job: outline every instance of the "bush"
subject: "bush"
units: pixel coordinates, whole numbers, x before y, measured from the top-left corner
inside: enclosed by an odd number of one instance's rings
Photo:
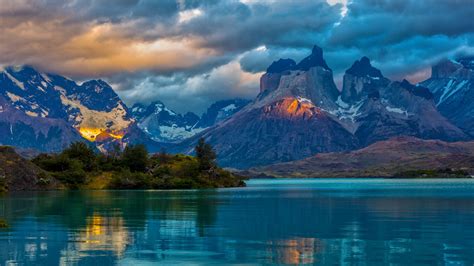
[[[128,145],[124,150],[121,159],[121,164],[129,169],[133,172],[145,172],[149,163],[148,154],[146,147],[142,144],[135,145]]]
[[[78,185],[83,184],[85,183],[87,174],[86,173],[86,172],[83,168],[82,162],[76,159],[70,159],[66,161],[67,169],[64,171],[54,173],[54,176],[59,180],[65,184],[72,186],[73,188],[77,188]]]
[[[86,143],[82,142],[73,142],[68,148],[63,151],[61,155],[71,159],[75,159],[81,161],[86,171],[91,171],[97,168],[96,157],[97,157],[95,153],[92,148],[89,147]]]
[[[136,172],[132,172],[127,169],[121,171],[115,172],[112,177],[112,182],[111,180],[110,188],[117,189],[136,189],[138,188],[143,189],[150,188],[151,178],[150,176],[144,173]]]

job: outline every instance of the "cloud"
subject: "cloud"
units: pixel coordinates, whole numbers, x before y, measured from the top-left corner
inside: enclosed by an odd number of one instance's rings
[[[161,100],[180,111],[202,110],[214,100],[236,97],[253,97],[258,89],[258,76],[272,62],[281,58],[292,58],[298,61],[307,55],[314,44],[323,47],[327,62],[339,83],[345,70],[357,59],[366,54],[387,77],[398,79],[407,77],[416,82],[429,75],[429,66],[441,58],[472,53],[474,45],[474,31],[471,17],[474,12],[472,0],[428,0],[424,1],[406,0],[227,0],[117,0],[112,3],[107,0],[87,0],[73,1],[51,0],[0,0],[0,65],[30,64],[43,71],[59,73],[77,79],[102,78],[110,81],[126,102]]]
[[[259,88],[259,82],[260,76],[264,73],[251,73],[243,71],[238,61],[233,61],[215,68],[206,73],[197,75],[191,77],[187,77],[182,74],[167,76],[146,77],[142,79],[129,90],[119,91],[119,94],[129,102],[140,102],[149,103],[158,98],[171,108],[180,112],[192,110],[198,113],[202,113],[210,105],[208,104],[218,100],[234,98],[246,98],[251,99],[257,95]]]

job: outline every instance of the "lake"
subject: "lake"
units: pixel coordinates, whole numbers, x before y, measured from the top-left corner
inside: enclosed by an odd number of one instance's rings
[[[246,188],[182,191],[69,191],[17,193],[0,197],[0,216],[7,220],[10,228],[0,229],[0,265],[20,264],[51,265],[164,265],[283,264],[362,265],[400,264],[431,265],[437,264],[474,265],[474,179],[439,180],[375,179],[281,179],[277,180],[249,180]]]

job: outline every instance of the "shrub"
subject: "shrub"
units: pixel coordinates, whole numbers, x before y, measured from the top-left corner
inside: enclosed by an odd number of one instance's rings
[[[121,171],[115,172],[112,177],[112,182],[111,180],[110,188],[117,189],[136,189],[138,188],[145,189],[150,187],[151,180],[150,176],[144,173],[138,172],[132,172],[127,169]]]
[[[135,145],[128,145],[124,150],[121,159],[121,164],[129,169],[133,172],[145,172],[149,163],[148,154],[146,147],[142,144]]]
[[[69,147],[62,152],[62,156],[63,155],[68,158],[72,159],[76,159],[80,161],[83,165],[85,170],[87,171],[91,171],[97,168],[96,157],[97,157],[95,153],[92,148],[89,147],[86,143],[82,142],[73,142]]]

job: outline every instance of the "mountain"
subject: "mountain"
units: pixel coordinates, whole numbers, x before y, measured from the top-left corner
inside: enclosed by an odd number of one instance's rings
[[[132,106],[131,110],[131,114],[138,123],[138,127],[154,140],[161,142],[177,142],[189,138],[206,129],[226,119],[238,111],[250,101],[238,99],[227,100],[219,101],[211,105],[204,114],[200,117],[193,113],[189,112],[183,115],[177,113],[167,108],[162,102],[156,101],[147,106],[138,103]]]
[[[215,125],[216,124],[225,120],[234,114],[239,111],[245,106],[251,102],[249,100],[241,99],[232,99],[228,100],[223,100],[213,103],[201,117],[196,127],[203,128],[207,128]]]
[[[92,80],[79,84],[72,80],[58,75],[41,73],[28,66],[21,67],[6,67],[0,74],[0,134],[0,143],[23,148],[32,148],[42,151],[60,151],[72,141],[86,140],[95,143],[99,149],[106,150],[113,142],[123,146],[125,138],[129,142],[146,142],[148,139],[142,139],[125,105],[109,85],[101,80]]]
[[[172,142],[181,140],[190,137],[203,130],[204,129],[196,127],[196,125],[200,119],[196,114],[189,112],[184,115],[179,114],[167,108],[162,102],[157,101],[152,103],[147,107],[141,104],[136,104],[131,107],[131,115],[136,119],[138,127],[154,140],[162,142]]]
[[[432,76],[427,80],[419,84],[426,87],[433,93],[438,110],[454,124],[469,134],[474,137],[474,103],[472,99],[474,99],[474,57],[466,57],[455,60],[444,60],[440,62],[432,67]]]
[[[198,138],[202,137],[215,146],[220,163],[225,166],[243,168],[302,159],[318,153],[352,150],[396,136],[413,136],[426,139],[440,139],[449,141],[464,140],[468,138],[459,128],[453,125],[436,110],[432,94],[427,88],[413,85],[406,81],[391,81],[383,76],[381,71],[372,66],[369,59],[364,57],[354,63],[345,73],[342,91],[338,90],[333,80],[333,74],[323,57],[323,50],[315,45],[310,55],[298,63],[291,59],[281,59],[272,63],[261,78],[259,94],[254,101],[225,121],[183,142],[178,149],[182,152],[191,152]]]
[[[377,141],[387,139],[394,136],[414,136],[425,139],[440,139],[450,141],[467,139],[467,137],[460,129],[453,125],[444,117],[437,110],[433,100],[433,96],[427,88],[413,85],[406,81],[391,81],[382,74],[380,70],[373,67],[368,57],[363,57],[352,65],[346,72],[343,79],[343,85],[341,96],[337,102],[341,108],[335,111],[328,111],[335,114],[350,132],[356,135],[363,147]]]
[[[350,152],[322,153],[302,160],[254,168],[246,173],[254,176],[259,175],[267,175],[279,177],[388,177],[393,176],[400,172],[414,170],[425,170],[450,168],[455,169],[462,169],[474,174],[474,141],[466,142],[456,142],[450,143],[437,140],[423,140],[411,137],[399,137],[388,140],[377,142],[365,148]]]

